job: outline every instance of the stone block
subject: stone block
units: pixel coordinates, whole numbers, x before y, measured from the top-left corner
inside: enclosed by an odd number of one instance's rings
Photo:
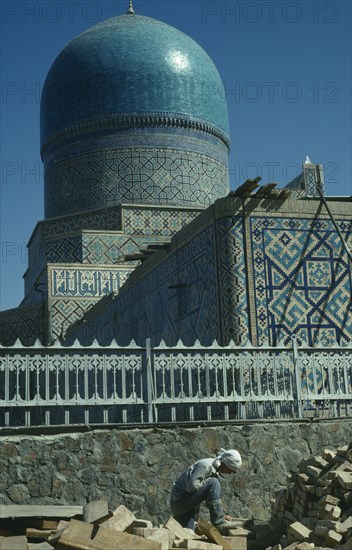
[[[221,550],[222,547],[216,544],[203,541],[189,540],[190,539],[186,540],[181,540],[177,548],[181,548],[189,550]],[[243,549],[238,549],[241,550]]]
[[[159,530],[158,528],[154,527],[150,528],[146,527],[134,527],[133,530],[132,534],[146,538],[152,535],[157,531]]]
[[[237,529],[230,529],[228,532],[228,536],[231,537],[247,537],[249,534],[251,532],[246,529],[241,527],[239,527],[235,528]],[[224,537],[225,539],[227,538],[225,537]]]
[[[153,525],[151,521],[142,519],[135,519],[130,526],[126,528],[126,532],[134,533],[135,528],[149,528],[149,529],[153,528]]]
[[[43,542],[39,543],[28,543],[28,550],[53,550],[53,546],[47,542]]]
[[[16,536],[6,537],[0,536],[0,550],[27,550],[28,546],[27,544],[27,540],[26,536]]]
[[[323,544],[323,546],[330,548],[333,548],[342,541],[343,537],[342,535],[334,531],[330,530],[327,534]]]
[[[73,519],[70,523],[68,527],[61,536],[55,550],[137,550],[161,550],[161,544],[155,541],[151,541],[126,533],[110,529],[100,527]]]
[[[108,515],[109,511],[108,509],[108,505],[107,501],[103,500],[98,500],[87,503],[83,506],[83,521],[89,523],[93,523],[93,522],[102,518]]]
[[[300,522],[298,521],[289,526],[288,533],[290,537],[290,535],[295,538],[296,538],[297,541],[308,541],[312,531]]]
[[[351,490],[352,488],[352,472],[348,472],[344,471],[343,472],[339,472],[337,473],[337,477],[338,481],[343,488],[347,490]]]
[[[200,538],[196,533],[189,529],[185,528],[184,528],[172,517],[170,517],[164,525],[164,528],[170,530],[177,538],[182,539],[195,539],[195,540]]]
[[[203,534],[213,542],[223,547],[223,550],[232,550],[229,545],[224,538],[214,526],[210,522],[206,521],[201,518],[199,518],[197,522],[198,527]]]
[[[39,529],[28,527],[25,532],[27,539],[48,539],[49,536],[53,533],[53,529]]]
[[[133,513],[129,510],[123,505],[119,505],[113,513],[113,516],[106,521],[101,524],[101,527],[105,528],[109,528],[118,531],[125,531],[136,519]]]
[[[146,537],[145,538],[149,540],[159,542],[161,545],[161,550],[168,550],[169,546],[169,531],[164,528],[160,528],[162,529],[158,529],[153,533]]]
[[[230,536],[225,536],[223,537],[231,550],[247,550],[247,536],[238,536],[234,537]]]

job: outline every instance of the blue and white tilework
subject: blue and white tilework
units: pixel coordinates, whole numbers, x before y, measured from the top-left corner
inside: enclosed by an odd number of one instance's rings
[[[288,342],[291,336],[298,336],[311,346],[318,341],[327,345],[346,343],[352,339],[351,280],[351,266],[338,235],[330,221],[299,218],[278,218],[268,217],[251,217],[252,248],[256,320],[259,344],[267,341],[274,346],[281,341]],[[338,221],[341,231],[351,243],[351,231],[347,222]]]

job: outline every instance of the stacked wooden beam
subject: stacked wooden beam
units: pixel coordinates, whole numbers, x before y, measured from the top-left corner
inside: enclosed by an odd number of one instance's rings
[[[279,550],[283,548],[291,550],[307,550],[311,548],[334,548],[338,550],[352,550],[352,443],[334,451],[326,449],[321,456],[315,456],[301,464],[298,474],[294,475],[288,488],[280,491],[272,502],[272,510],[273,516],[282,520],[286,526],[286,532],[281,539],[279,544],[273,547],[272,550]]]
[[[154,527],[150,521],[138,518],[122,504],[113,512],[108,510],[107,501],[101,500],[85,504],[78,514],[65,516],[64,512],[58,513],[59,506],[55,508],[56,519],[33,517],[28,506],[27,516],[20,518],[21,511],[13,506],[9,513],[17,514],[18,522],[14,521],[14,516],[8,515],[10,530],[0,529],[0,550],[79,550],[166,550],[180,548],[191,550],[247,550],[247,531],[240,528],[231,531],[230,536],[224,537],[210,523],[199,519],[198,528],[202,534],[197,534],[190,530],[184,528],[171,516],[166,523],[159,527]],[[40,510],[36,509],[37,515],[46,516],[45,505]],[[4,516],[6,511],[2,510]]]

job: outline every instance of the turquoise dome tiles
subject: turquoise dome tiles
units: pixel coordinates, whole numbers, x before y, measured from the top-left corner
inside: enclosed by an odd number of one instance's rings
[[[224,139],[228,139],[228,123],[224,89],[216,67],[204,50],[192,39],[180,31],[166,24],[144,16],[127,15],[110,19],[99,24],[80,35],[64,48],[51,67],[44,86],[41,105],[41,139],[42,147],[61,130],[104,116],[134,117],[154,115],[156,119],[166,117],[207,125],[222,134]],[[127,128],[131,125],[131,121],[126,121]]]
[[[41,110],[41,130],[42,154],[45,170],[45,218],[52,218],[126,203],[183,206],[204,208],[229,192],[228,154],[229,146],[227,109],[222,82],[215,66],[203,49],[188,36],[168,25],[143,16],[127,15],[108,20],[85,32],[70,43],[57,58],[49,72],[42,95]]]

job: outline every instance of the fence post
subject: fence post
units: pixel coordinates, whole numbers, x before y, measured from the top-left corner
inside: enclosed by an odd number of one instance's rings
[[[155,419],[154,418],[153,410],[154,388],[152,372],[151,355],[151,339],[147,337],[146,342],[146,373],[147,393],[148,415],[148,422],[153,423]]]
[[[299,419],[303,417],[302,403],[301,396],[301,378],[299,370],[298,359],[298,347],[296,338],[293,335],[292,339],[293,359],[295,377],[296,389],[295,396],[297,400],[298,406],[298,411]]]

